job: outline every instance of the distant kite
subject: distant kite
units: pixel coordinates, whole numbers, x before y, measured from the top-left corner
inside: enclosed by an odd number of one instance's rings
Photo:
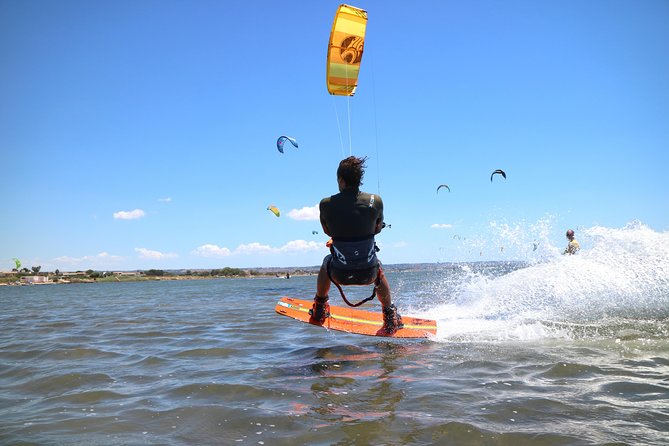
[[[267,207],[267,210],[270,210],[276,217],[280,217],[280,213],[279,209],[275,206],[273,205],[271,205]]]
[[[496,174],[501,174],[505,180],[506,178],[506,174],[503,170],[499,169],[496,170],[492,172],[490,179],[492,183],[493,179],[493,176]]]
[[[295,148],[298,148],[298,144],[296,140],[293,138],[286,136],[280,136],[277,141],[277,149],[278,149],[280,153],[284,153],[284,149],[283,149],[285,141],[289,141]]]
[[[442,184],[437,187],[437,194],[441,188],[446,188],[450,193],[450,187],[446,184]]]
[[[312,233],[312,235],[316,235],[320,233],[319,232],[315,230],[313,230]]]

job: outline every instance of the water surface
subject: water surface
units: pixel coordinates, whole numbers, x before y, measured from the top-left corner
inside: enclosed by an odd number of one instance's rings
[[[537,445],[669,444],[669,257],[664,234],[643,235],[634,227],[618,234],[606,234],[581,256],[551,258],[535,262],[388,266],[388,274],[400,312],[439,319],[438,337],[427,341],[403,341],[330,332],[277,315],[273,307],[281,295],[311,298],[316,277],[234,279],[0,287],[0,444],[105,444],[426,445],[436,444]],[[611,247],[627,249],[625,256],[611,255]]]

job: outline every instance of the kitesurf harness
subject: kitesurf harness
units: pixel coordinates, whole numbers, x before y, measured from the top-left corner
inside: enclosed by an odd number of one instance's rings
[[[331,258],[326,267],[326,271],[329,279],[337,288],[344,302],[351,307],[357,307],[375,298],[383,273],[376,255],[379,250],[374,241],[374,236],[359,239],[337,240],[330,244]],[[377,271],[372,294],[368,297],[354,304],[347,299],[341,286],[332,276],[331,269],[333,263],[336,263],[337,269],[341,271],[352,271],[376,267]],[[336,242],[338,247],[334,247]]]

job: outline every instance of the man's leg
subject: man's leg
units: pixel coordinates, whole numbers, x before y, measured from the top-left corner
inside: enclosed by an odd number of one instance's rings
[[[388,306],[392,305],[390,287],[386,277],[381,268],[379,266],[379,282],[377,286],[377,296],[383,308],[390,307]]]
[[[325,262],[324,262],[319,271],[317,279],[317,285],[316,296],[320,296],[324,297],[328,296],[329,291],[331,286],[331,282],[328,276],[327,271],[327,266]]]
[[[331,282],[327,272],[327,266],[330,260],[331,256],[329,255],[325,257],[317,278],[317,287],[316,294],[312,308],[311,313],[310,323],[318,325],[322,325],[329,314],[328,294],[331,286]]]
[[[383,328],[386,333],[390,335],[394,334],[399,329],[403,327],[401,317],[397,311],[396,307],[392,304],[390,286],[380,265],[378,273],[379,274],[377,288],[377,296],[382,305],[382,309],[384,318],[384,323]]]

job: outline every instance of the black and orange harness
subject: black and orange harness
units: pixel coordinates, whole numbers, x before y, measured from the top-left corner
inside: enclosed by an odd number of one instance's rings
[[[383,271],[380,263],[376,255],[379,250],[374,241],[374,236],[357,239],[336,240],[330,239],[325,245],[330,248],[331,258],[326,267],[327,275],[331,282],[335,284],[344,302],[351,307],[357,307],[375,298],[383,275]],[[377,268],[373,291],[370,296],[354,304],[347,299],[341,285],[332,277],[332,265],[335,264],[335,269],[344,272],[351,272],[363,269]]]

